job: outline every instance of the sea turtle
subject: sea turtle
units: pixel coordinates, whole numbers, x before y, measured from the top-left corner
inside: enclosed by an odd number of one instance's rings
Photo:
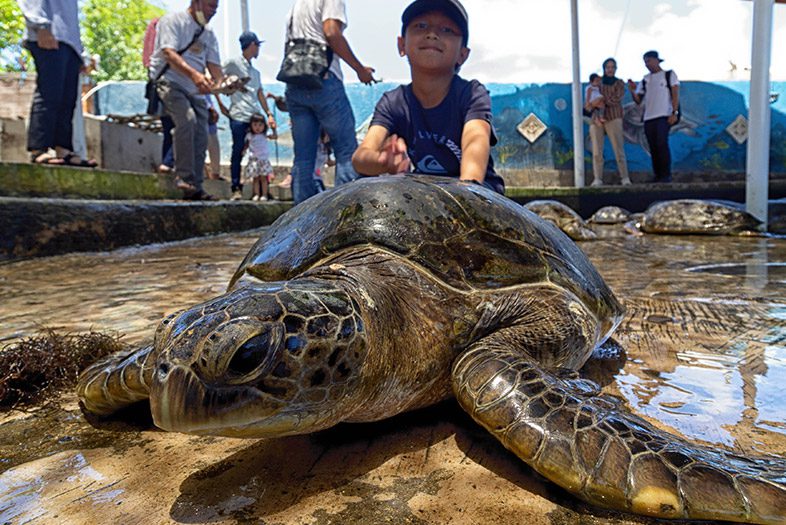
[[[738,203],[730,201],[687,199],[680,199],[654,203],[646,209],[639,223],[639,228],[646,233],[675,234],[736,235],[759,235],[757,229],[761,222],[745,211],[745,207]]]
[[[630,212],[618,206],[608,205],[610,206],[605,206],[599,209],[589,218],[588,222],[607,225],[608,224],[615,224],[624,223],[630,220]]]
[[[163,320],[150,347],[105,358],[82,372],[77,389],[84,410],[105,416],[137,400],[148,399],[155,424],[165,430],[207,435],[271,437],[314,432],[344,422],[376,421],[454,396],[473,418],[537,471],[584,500],[600,506],[667,518],[715,518],[776,523],[786,512],[785,466],[758,459],[748,459],[694,445],[653,427],[575,372],[615,329],[623,315],[623,307],[578,246],[554,226],[514,202],[483,187],[442,177],[396,176],[364,179],[313,197],[281,216],[258,240],[232,278],[226,293]]]
[[[536,200],[525,203],[525,207],[542,218],[554,224],[568,235],[572,240],[593,240],[597,238],[596,234],[586,223],[581,216],[568,206],[558,201],[552,200]]]

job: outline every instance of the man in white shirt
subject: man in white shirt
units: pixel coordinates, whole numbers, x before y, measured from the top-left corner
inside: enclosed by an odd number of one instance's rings
[[[232,136],[231,173],[231,180],[232,200],[239,200],[242,196],[241,171],[241,163],[246,136],[250,128],[251,116],[259,112],[260,105],[267,118],[268,128],[275,131],[277,124],[268,106],[263,90],[259,71],[253,67],[251,61],[259,56],[260,45],[263,41],[259,40],[255,33],[247,31],[240,34],[239,41],[242,54],[229,60],[224,64],[224,74],[229,75],[234,75],[240,78],[250,78],[243,89],[237,91],[230,96],[230,108],[226,108],[217,95],[221,110],[230,120],[230,127]]]
[[[659,64],[664,60],[659,58],[658,51],[647,51],[643,56],[644,63],[649,72],[640,83],[636,84],[633,80],[628,79],[628,88],[636,105],[644,102],[644,112],[643,116],[645,133],[650,149],[655,182],[671,182],[671,158],[669,146],[669,135],[670,129],[679,119],[679,80],[674,70],[664,71]]]
[[[343,33],[348,24],[344,0],[296,0],[287,22],[287,38],[305,38],[327,44],[333,50],[333,57],[321,88],[313,89],[287,84],[286,99],[291,119],[294,144],[294,158],[292,188],[295,204],[301,202],[318,193],[318,188],[313,176],[318,140],[323,128],[331,140],[336,160],[336,186],[358,178],[350,160],[357,146],[355,131],[355,118],[344,88],[339,58],[356,72],[359,81],[365,84],[372,84],[374,69],[363,65],[355,55]]]
[[[217,11],[218,0],[191,0],[189,8],[185,11],[169,13],[160,18],[156,28],[155,51],[151,58],[149,71],[150,77],[157,80],[157,90],[165,111],[173,119],[175,127],[173,140],[176,178],[178,187],[183,190],[185,200],[216,200],[203,191],[204,165],[208,139],[208,109],[204,95],[210,93],[213,86],[219,84],[223,78],[217,40],[211,29],[205,26]],[[210,72],[210,79],[205,73]]]

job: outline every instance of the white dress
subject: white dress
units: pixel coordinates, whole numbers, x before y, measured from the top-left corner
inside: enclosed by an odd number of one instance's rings
[[[250,183],[254,177],[259,177],[263,176],[267,177],[268,181],[272,180],[274,175],[273,168],[269,159],[268,137],[262,133],[258,134],[248,133],[246,137],[248,143],[247,156],[247,163],[243,172],[242,183]]]

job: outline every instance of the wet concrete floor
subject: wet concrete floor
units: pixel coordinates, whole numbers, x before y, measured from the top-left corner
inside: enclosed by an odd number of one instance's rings
[[[644,518],[596,509],[579,502],[533,472],[470,420],[453,402],[373,424],[345,425],[313,435],[265,440],[196,437],[157,431],[143,410],[127,413],[130,423],[114,422],[91,426],[79,411],[74,394],[69,393],[34,411],[0,414],[0,523],[136,524],[167,523],[346,524],[601,524],[656,523]],[[584,372],[661,428],[742,454],[786,454],[786,239],[649,236],[637,238],[612,235],[602,241],[580,244],[629,310],[604,359],[590,361]],[[247,233],[104,253],[72,255],[0,265],[0,343],[35,334],[42,325],[64,331],[119,331],[129,344],[148,342],[162,316],[220,293],[256,235]]]

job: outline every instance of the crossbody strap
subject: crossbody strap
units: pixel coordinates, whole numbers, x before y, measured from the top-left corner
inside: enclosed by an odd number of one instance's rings
[[[200,26],[199,32],[198,30],[192,39],[187,46],[177,51],[177,54],[182,56],[182,54],[190,48],[199,38],[204,31],[206,26]],[[167,61],[162,69],[159,73],[155,78],[154,81],[158,81],[164,74],[170,66],[169,62]]]
[[[289,20],[288,26],[287,37],[287,41],[291,41],[295,38],[293,34],[293,21],[295,12],[296,4],[292,9]],[[321,0],[321,7],[320,14],[324,10],[324,6],[325,0]],[[327,48],[330,48],[326,41]]]

